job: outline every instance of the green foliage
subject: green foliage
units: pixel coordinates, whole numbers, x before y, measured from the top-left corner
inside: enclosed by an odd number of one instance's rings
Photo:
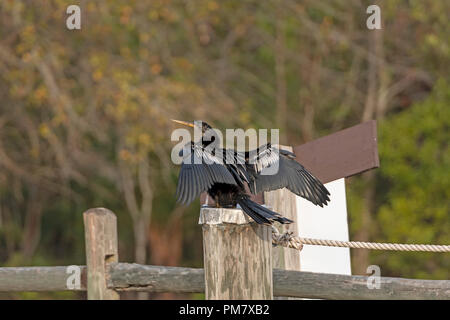
[[[427,99],[416,103],[409,109],[392,114],[378,125],[378,139],[380,162],[380,168],[376,170],[376,180],[375,211],[372,217],[369,232],[371,241],[403,243],[446,244],[450,243],[450,170],[450,152],[449,148],[450,134],[450,86],[447,80],[442,79],[437,82],[433,91]],[[380,265],[383,276],[391,276],[430,279],[449,279],[450,261],[448,255],[440,253],[396,252],[373,251],[369,251],[370,263]],[[351,239],[362,227],[362,212],[366,210],[364,200],[367,183],[360,176],[349,179],[348,190],[348,201]]]
[[[383,122],[379,133],[381,166],[379,172],[384,188],[378,191],[383,194],[385,200],[379,208],[376,217],[379,230],[377,240],[389,241],[403,243],[415,243],[448,244],[450,240],[450,151],[449,147],[450,135],[450,84],[442,79],[437,84],[432,94],[424,101],[416,104],[406,112],[402,112]],[[396,254],[387,259],[380,254],[376,260],[385,260],[386,266],[395,273],[413,277],[432,277],[444,279],[449,277],[450,260],[447,254]],[[405,272],[402,267],[406,265],[415,266],[410,270]]]

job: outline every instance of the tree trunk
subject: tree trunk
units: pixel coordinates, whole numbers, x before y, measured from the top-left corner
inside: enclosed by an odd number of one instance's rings
[[[365,109],[364,110],[362,120],[364,122],[374,118],[383,118],[388,107],[386,96],[389,80],[387,72],[385,68],[384,58],[383,30],[374,30],[370,31],[371,35],[369,38],[369,51],[368,90]],[[355,236],[355,240],[360,241],[370,241],[372,221],[372,217],[374,213],[375,197],[376,189],[375,172],[371,171],[363,174],[364,185],[365,189],[364,194],[364,208],[361,214],[361,226]],[[366,268],[370,265],[369,250],[354,250],[353,261],[353,269],[355,274],[366,274]]]
[[[284,21],[281,7],[278,8],[276,14],[276,25],[275,48],[275,61],[276,83],[276,102],[277,126],[280,130],[279,136],[280,140],[286,143],[287,121],[287,87],[286,82],[285,59],[285,46]]]
[[[40,198],[40,193],[35,187],[31,187],[31,197],[28,201],[25,220],[23,236],[22,241],[22,252],[24,259],[28,260],[31,259],[34,254],[39,243],[41,232],[41,220],[42,216],[44,199]]]

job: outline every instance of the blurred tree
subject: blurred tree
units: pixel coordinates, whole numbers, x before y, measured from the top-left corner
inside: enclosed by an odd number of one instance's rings
[[[381,167],[379,184],[385,188],[379,188],[378,197],[383,199],[377,211],[377,239],[391,239],[396,242],[405,243],[428,243],[445,244],[450,241],[450,151],[449,147],[450,135],[450,85],[448,81],[440,80],[437,84],[431,96],[424,101],[416,104],[407,112],[403,112],[384,122],[381,127],[380,138],[382,142],[380,146]],[[373,261],[387,267],[387,272],[407,277],[448,279],[450,275],[450,256],[443,254],[420,253],[384,254],[373,252]]]
[[[412,104],[427,97],[437,77],[448,77],[450,53],[448,16],[450,1],[409,1],[393,0],[382,4],[383,32],[367,31],[365,10],[370,1],[314,0],[263,1],[165,0],[141,1],[3,0],[0,6],[0,265],[83,263],[84,251],[81,213],[89,207],[102,206],[111,208],[119,217],[120,260],[201,266],[201,236],[196,224],[198,204],[187,208],[175,206],[174,196],[177,168],[170,162],[170,118],[203,119],[220,127],[281,127],[284,144],[297,144],[374,117],[384,120],[401,111],[408,113]],[[379,195],[386,187],[377,176],[372,184],[356,179],[350,181],[350,208],[352,236],[373,240],[382,221],[375,213],[388,201]],[[80,4],[82,17],[82,30],[70,31],[65,27],[66,8],[72,4]],[[402,273],[402,259],[390,266],[389,272]],[[366,229],[360,221],[367,210],[371,227]],[[181,236],[169,237],[174,231]]]

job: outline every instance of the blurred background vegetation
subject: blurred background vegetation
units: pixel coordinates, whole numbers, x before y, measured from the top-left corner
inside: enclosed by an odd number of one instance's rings
[[[0,266],[15,266],[85,264],[82,212],[91,207],[103,206],[112,209],[118,216],[120,261],[150,264],[202,267],[202,247],[200,229],[197,224],[199,203],[184,208],[176,205],[174,195],[178,168],[170,162],[172,118],[189,120],[202,119],[220,128],[281,128],[282,144],[297,145],[370,119],[378,119],[381,168],[347,180],[351,240],[447,244],[450,240],[450,148],[450,2],[445,0],[396,0],[384,1],[332,0],[325,1],[157,0],[147,1],[1,0],[0,8]],[[365,274],[368,264],[379,264],[384,276],[441,279],[449,279],[450,261],[448,254],[382,252],[354,250],[352,254],[353,274]],[[71,4],[81,5],[82,30],[70,31],[65,27],[66,7]],[[382,30],[371,31],[366,28],[366,9],[371,3],[381,6]],[[0,298],[84,298],[82,293],[4,294]],[[161,293],[153,298],[202,298]]]

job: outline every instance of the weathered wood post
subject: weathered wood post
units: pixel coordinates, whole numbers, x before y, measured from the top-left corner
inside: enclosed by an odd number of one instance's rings
[[[205,291],[206,299],[215,300],[260,299],[273,299],[272,262],[272,231],[270,226],[259,225],[246,215],[239,209],[217,208],[205,208],[201,209],[199,224],[202,224],[203,234],[204,267],[205,273]]]
[[[264,204],[268,206],[272,210],[279,213],[285,217],[294,221],[293,223],[284,225],[278,224],[275,226],[278,228],[280,233],[289,232],[293,232],[293,236],[298,236],[298,224],[296,198],[295,194],[291,192],[288,189],[284,188],[268,192],[264,192]],[[300,251],[280,246],[273,248],[273,267],[279,269],[300,271]],[[280,146],[280,148],[288,151],[293,152],[293,148],[289,146]]]
[[[272,210],[281,214],[285,217],[294,221],[294,223],[282,225],[280,224],[276,225],[280,233],[288,232],[292,232],[294,236],[298,236],[298,226],[296,196],[286,188],[275,190],[274,191],[264,192],[264,204],[268,206]],[[273,267],[277,269],[300,271],[300,251],[282,246],[273,247]],[[289,146],[284,146],[280,145],[280,148],[292,152],[293,148]],[[281,297],[275,297],[275,299],[285,300],[295,298]]]
[[[119,300],[119,294],[115,291],[107,287],[108,265],[111,263],[118,262],[117,230],[116,217],[110,210],[103,208],[94,208],[84,212],[83,216],[85,229],[86,261],[87,267],[87,291],[89,300]]]

